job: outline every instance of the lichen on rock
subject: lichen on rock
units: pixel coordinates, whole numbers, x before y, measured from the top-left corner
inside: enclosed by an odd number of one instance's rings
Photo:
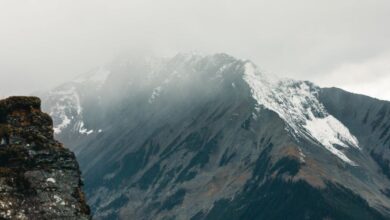
[[[41,100],[36,97],[11,97],[0,101],[0,195],[0,219],[91,219],[89,207],[86,203],[82,187],[81,175],[74,153],[63,147],[61,143],[55,140],[53,134],[53,121],[49,115],[41,111]]]

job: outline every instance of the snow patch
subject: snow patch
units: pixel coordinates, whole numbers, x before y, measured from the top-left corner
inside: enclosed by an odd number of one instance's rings
[[[59,203],[63,201],[63,200],[60,196],[56,195],[54,195],[53,198],[54,198],[56,203]]]
[[[54,195],[53,198],[54,198],[56,203],[60,203],[59,204],[64,206],[65,205],[66,205],[65,201],[59,196],[58,195]]]
[[[54,184],[56,183],[56,180],[53,178],[47,178],[46,182],[50,182]]]
[[[324,118],[314,118],[314,117],[309,120],[307,120],[304,126],[311,136],[312,137],[317,140],[328,150],[332,153],[337,156],[344,161],[352,165],[357,165],[346,156],[341,150],[340,150],[333,146],[336,145],[346,148],[350,146],[354,147],[359,148],[357,139],[349,133],[348,129],[343,125],[337,119],[330,115],[329,115]]]
[[[57,134],[61,133],[62,130],[68,126],[71,122],[71,120],[65,115],[67,114],[61,114],[60,117],[62,122],[55,127],[52,129],[54,129],[54,133]]]
[[[76,127],[77,129],[78,127],[78,131],[80,134],[84,134],[88,135],[94,132],[94,130],[90,129],[92,130],[88,130],[88,129],[83,126],[85,126],[83,121],[80,121]]]
[[[250,62],[246,62],[244,66],[244,79],[250,87],[253,96],[259,106],[262,106],[277,113],[288,125],[286,129],[292,133],[294,137],[302,137],[316,140],[335,156],[352,165],[356,165],[353,161],[348,158],[342,151],[337,149],[334,145],[338,145],[345,148],[354,147],[360,150],[359,145],[357,140],[342,123],[328,113],[323,105],[319,101],[317,97],[319,88],[308,82],[297,81],[293,80],[280,80],[273,82],[256,70],[256,66]]]

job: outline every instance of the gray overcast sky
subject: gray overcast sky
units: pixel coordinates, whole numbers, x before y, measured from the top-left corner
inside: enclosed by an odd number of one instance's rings
[[[198,51],[206,53],[225,52],[243,59],[251,59],[267,72],[298,79],[310,80],[322,86],[336,86],[352,91],[390,100],[390,0],[384,0],[259,0],[91,0],[0,0],[0,96],[26,93],[50,87],[70,79],[95,67],[103,65],[118,55],[127,51],[147,50],[157,55],[169,56],[179,52]]]

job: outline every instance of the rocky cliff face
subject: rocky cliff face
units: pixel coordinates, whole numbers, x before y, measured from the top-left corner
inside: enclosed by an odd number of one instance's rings
[[[82,191],[82,183],[78,164],[73,153],[64,147],[57,141],[53,137],[53,122],[50,116],[42,112],[40,108],[41,102],[39,98],[33,97],[12,97],[0,101],[0,133],[2,141],[0,148],[0,219],[90,219],[89,209]]]

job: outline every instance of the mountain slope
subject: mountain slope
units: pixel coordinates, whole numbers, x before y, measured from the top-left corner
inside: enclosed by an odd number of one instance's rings
[[[334,94],[330,90],[320,88],[310,82],[289,80],[273,80],[258,71],[257,67],[250,61],[239,60],[225,54],[206,56],[191,54],[181,54],[171,59],[134,59],[117,61],[80,80],[70,82],[45,95],[45,109],[51,113],[59,130],[56,135],[66,143],[72,143],[84,174],[88,198],[97,219],[276,219],[282,219],[288,216],[293,219],[384,219],[390,216],[389,180],[385,175],[389,168],[387,157],[374,156],[386,149],[388,110],[374,117],[368,114],[366,123],[377,124],[378,129],[367,129],[350,116],[353,112],[343,100],[333,98]],[[367,97],[363,102],[375,109],[387,106],[389,102],[375,101]]]

